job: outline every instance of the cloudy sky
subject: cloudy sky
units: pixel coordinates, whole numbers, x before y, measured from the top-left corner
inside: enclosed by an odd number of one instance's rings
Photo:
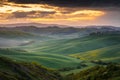
[[[0,0],[0,24],[6,24],[23,23],[33,23],[33,22],[37,23],[52,24],[69,25],[80,26],[97,25],[105,25],[120,26],[120,0]]]

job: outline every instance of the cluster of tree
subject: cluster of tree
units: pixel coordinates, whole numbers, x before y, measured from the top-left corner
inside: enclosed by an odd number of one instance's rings
[[[61,72],[68,71],[75,70],[76,69],[80,69],[84,67],[87,67],[87,65],[83,63],[78,64],[77,66],[71,67],[67,67],[59,69],[58,71],[63,71]]]
[[[96,31],[98,32],[93,32],[88,35],[98,35],[96,36],[105,35],[109,35],[116,34],[117,35],[118,34],[119,36],[120,32],[120,31],[104,31],[106,32],[102,31]]]
[[[92,68],[85,70],[82,71],[78,73],[74,74],[75,73],[70,74],[65,77],[65,80],[120,80],[120,65],[116,64],[110,64],[106,66],[96,66]]]
[[[113,63],[111,62],[105,62],[101,60],[93,60],[89,62],[100,65],[108,65]]]

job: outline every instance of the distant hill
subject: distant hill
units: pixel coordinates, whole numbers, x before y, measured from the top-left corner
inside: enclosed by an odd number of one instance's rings
[[[14,27],[27,26],[31,26],[44,27],[55,26],[68,27],[66,25],[62,25],[52,24],[48,24],[36,23],[18,23],[14,24],[0,24],[0,27]]]
[[[11,28],[0,28],[0,38],[4,38],[17,39],[21,38],[22,39],[38,39],[43,40],[47,39],[46,40],[51,38],[47,36],[43,36],[40,34],[36,34],[28,31],[22,30],[18,30]],[[31,31],[33,30],[32,28]],[[29,29],[29,28],[28,27],[28,29]]]
[[[34,36],[33,34],[26,32],[21,31],[9,30],[0,30],[0,37],[7,38],[15,38],[24,37],[22,38]]]
[[[54,38],[64,38],[62,39],[67,38],[74,38],[83,37],[88,35],[92,33],[93,33],[102,32],[100,33],[104,32],[109,33],[107,32],[112,33],[116,33],[116,32],[120,34],[120,29],[119,27],[105,26],[98,26],[100,27],[96,26],[91,26],[93,27],[89,26],[91,27],[80,28],[68,27],[62,28],[58,26],[41,27],[31,26],[21,26],[17,27],[0,27],[0,31],[3,31],[1,30],[6,31],[14,31],[12,32],[17,31],[21,31],[27,33],[25,32],[38,35],[47,36]]]

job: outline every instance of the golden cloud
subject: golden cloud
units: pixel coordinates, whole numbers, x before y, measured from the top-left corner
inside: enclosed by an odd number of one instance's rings
[[[42,4],[21,4],[9,3],[5,2],[1,7],[0,5],[0,16],[3,16],[1,17],[0,18],[1,20],[2,18],[7,20],[9,19],[13,19],[11,18],[15,19],[16,17],[17,21],[19,18],[19,21],[22,17],[22,19],[26,19],[32,21],[38,21],[36,22],[43,21],[53,21],[53,22],[57,20],[58,21],[72,21],[93,20],[97,19],[97,18],[102,16],[106,13],[103,11],[98,10],[82,9],[78,9],[80,8],[72,9],[71,7],[71,9],[63,7],[59,7],[53,6]]]

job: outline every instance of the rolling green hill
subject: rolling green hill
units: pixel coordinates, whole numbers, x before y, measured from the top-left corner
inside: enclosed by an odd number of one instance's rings
[[[118,35],[107,35],[103,36],[105,35],[101,36],[103,35],[99,36],[93,35],[92,36],[88,36],[83,38],[70,39],[66,39],[54,41],[51,41],[45,42],[39,45],[34,45],[33,47],[33,51],[34,49],[35,48],[35,50],[43,52],[55,53],[60,54],[66,55],[78,53],[83,52],[94,50],[101,48],[108,47],[114,45],[120,44],[120,36]],[[38,48],[36,48],[34,47],[36,47]]]
[[[26,41],[30,39],[28,38],[30,35],[31,39],[30,40],[33,40],[33,44],[17,46],[9,48],[1,48],[0,51],[0,80],[49,80],[98,80],[111,80],[118,80],[120,79],[119,74],[119,70],[120,70],[119,66],[116,66],[116,64],[111,66],[107,66],[108,64],[115,63],[120,63],[120,34],[115,34],[97,33],[91,34],[87,36],[71,39],[70,38],[64,39],[52,39],[47,36],[38,36],[32,37],[34,36],[30,34],[25,32],[17,31],[1,31],[0,33],[0,37],[4,37],[5,39],[10,38],[16,38],[16,40],[19,40],[19,37],[25,37],[24,40]],[[55,71],[51,70],[52,69],[58,70],[63,76],[64,74],[64,78]],[[92,67],[96,65],[101,65],[103,66],[96,67]],[[102,73],[106,73],[103,76]],[[4,40],[3,38],[3,42],[5,42]],[[42,67],[45,66],[46,68]],[[57,75],[54,74],[56,73]],[[111,75],[114,74],[116,75]]]
[[[58,73],[60,72],[50,69],[46,68],[38,64],[34,63],[18,62],[17,62],[12,59],[11,59],[4,57],[0,57],[0,80],[119,80],[120,78],[120,65],[118,64],[110,64],[106,66],[96,66],[79,72],[74,74],[75,73],[68,74],[70,75],[62,76]]]
[[[120,35],[118,34],[112,35],[114,34],[108,34],[106,35],[90,35],[82,38],[68,39],[64,39],[51,41],[43,42],[39,44],[34,44],[30,46],[24,46],[23,48],[29,51],[37,52],[41,52],[51,54],[57,54],[79,58],[82,60],[97,60],[102,59],[100,60],[108,61],[119,62],[120,60]]]
[[[73,74],[73,73],[66,76],[65,80],[120,80],[120,73],[119,75],[120,71],[120,65],[112,64],[105,66],[97,66],[90,68],[86,70],[80,71],[79,73]]]
[[[54,63],[55,63],[56,60],[57,64],[56,66],[59,64],[57,63],[62,63],[66,61],[66,60],[64,61],[65,58],[69,59],[68,62],[70,61],[70,62],[74,63],[75,60],[75,63],[79,61],[79,60],[84,61],[101,60],[108,62],[120,62],[120,35],[118,34],[103,34],[95,35],[97,34],[93,34],[82,38],[69,39],[53,40],[52,40],[41,42],[38,41],[38,42],[34,44],[21,47],[17,47],[23,49],[24,49],[29,52],[36,54],[36,53],[41,55],[45,55],[43,58],[42,56],[42,60],[46,60],[46,54],[48,58],[48,61],[50,61]],[[69,63],[68,65],[70,66]],[[54,58],[53,56],[54,54]],[[40,56],[39,58],[41,58]],[[62,60],[61,58],[62,56]],[[76,58],[78,59],[75,59]]]
[[[76,66],[80,64],[81,60],[78,60],[78,59],[67,56],[62,55],[58,54],[53,54],[38,52],[30,52],[32,53],[28,52],[27,52],[23,50],[8,49],[0,49],[0,56],[5,56],[13,59],[19,61],[32,62],[36,62],[47,67],[52,68],[60,68],[69,67]]]
[[[44,67],[35,63],[31,63],[19,62],[14,61],[5,57],[0,57],[0,80],[61,80],[61,76],[58,74],[56,74],[56,71],[51,70]]]
[[[119,62],[120,60],[120,44],[116,45],[114,45],[107,47],[97,49],[93,50],[80,53],[73,54],[70,56],[74,57],[79,58],[82,60],[102,60],[106,61]]]
[[[120,62],[120,35],[118,34],[100,34],[96,33],[98,34],[91,34],[87,36],[79,38],[69,39],[49,39],[46,41],[41,41],[39,37],[35,37],[35,42],[31,44],[27,45],[19,46],[14,47],[16,48],[4,48],[0,49],[0,56],[11,58],[13,61],[14,62],[19,64],[17,65],[23,65],[18,63],[22,62],[36,63],[44,66],[48,68],[52,68],[61,71],[61,75],[62,73],[62,71],[67,73],[76,73],[76,75],[82,70],[97,65],[96,63],[94,63],[92,62],[98,61],[98,63],[99,63],[99,60],[103,62],[101,63],[106,66],[107,62],[109,63],[113,62],[118,63]],[[7,67],[8,66],[3,66],[7,64],[3,64],[1,60],[1,71],[3,67],[4,68],[5,68],[4,71]],[[81,80],[88,80],[89,77],[85,78],[81,78]],[[0,73],[2,75],[5,77],[6,71],[5,72],[5,73],[1,72]],[[35,75],[32,75],[31,80],[36,80],[33,76]],[[80,80],[80,78],[76,78],[72,80]],[[11,73],[7,73],[9,78],[10,75],[11,77]],[[11,67],[8,71],[11,70],[9,71],[13,72]],[[69,78],[69,74],[68,77],[65,79],[67,80],[71,80],[67,78]],[[93,73],[90,73],[89,76],[92,76]],[[53,79],[53,80],[57,80],[55,77],[55,79],[51,78],[50,80]],[[95,69],[95,73],[97,74],[96,71]],[[20,34],[16,34],[14,35],[18,35]],[[77,71],[75,72],[75,70],[79,70]],[[28,69],[28,66],[24,66],[27,67]],[[21,73],[17,73],[20,74],[21,76]],[[14,80],[13,77],[11,78]],[[12,33],[11,33],[12,35],[14,34]],[[74,75],[71,76],[74,77]],[[46,77],[45,80],[47,80]],[[29,65],[32,66],[34,65]],[[25,73],[27,72],[22,72]],[[31,77],[31,72],[30,75]],[[85,76],[86,72],[84,75]],[[41,80],[43,79],[38,79]],[[100,65],[102,64],[98,64]],[[12,67],[14,67],[13,65]],[[91,70],[93,70],[92,68]],[[72,71],[73,69],[74,71]],[[27,74],[29,74],[28,72]],[[22,80],[24,80],[23,78]],[[90,80],[92,80],[91,78]],[[84,66],[86,67],[83,67]],[[106,68],[105,69],[106,71]]]

